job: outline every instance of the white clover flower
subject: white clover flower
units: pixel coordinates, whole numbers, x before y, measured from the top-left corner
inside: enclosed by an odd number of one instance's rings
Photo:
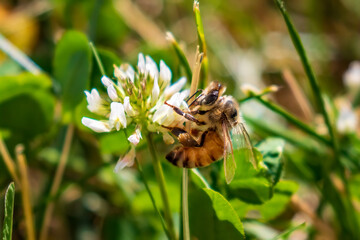
[[[114,73],[115,81],[106,76],[101,77],[101,81],[107,90],[107,98],[102,98],[97,90],[93,89],[91,92],[85,91],[87,98],[89,110],[99,115],[101,120],[97,120],[83,117],[82,122],[84,125],[97,132],[103,132],[118,131],[132,124],[136,127],[136,132],[127,139],[133,146],[129,153],[124,158],[120,159],[117,165],[116,170],[132,165],[135,157],[135,150],[134,146],[138,144],[142,138],[141,130],[146,131],[161,133],[165,143],[170,144],[174,142],[167,129],[160,126],[176,127],[184,121],[183,117],[175,113],[172,108],[164,104],[166,100],[170,104],[183,109],[189,108],[184,100],[189,95],[189,91],[181,91],[185,85],[187,80],[183,77],[179,79],[176,83],[170,85],[172,77],[171,71],[164,61],[160,61],[159,67],[150,56],[144,56],[141,52],[138,56],[137,71],[129,64],[124,64],[114,67]]]
[[[124,108],[122,104],[117,102],[112,102],[111,105],[111,111],[109,119],[109,124],[111,128],[115,127],[117,131],[119,131],[121,126],[123,126],[125,129],[127,125]]]
[[[123,157],[119,158],[119,159],[114,169],[114,172],[117,173],[122,169],[126,167],[130,167],[133,166],[136,155],[135,148],[136,147],[132,146],[129,152]]]
[[[343,76],[343,80],[345,85],[346,86],[352,91],[358,91],[360,87],[360,61],[352,61],[348,69],[346,71]]]
[[[359,124],[357,115],[352,108],[351,103],[348,101],[344,99],[338,99],[336,103],[337,103],[339,111],[338,117],[336,123],[336,127],[339,133],[345,134],[348,133],[355,133]]]
[[[88,104],[87,108],[92,112],[100,115],[108,113],[107,112],[106,105],[108,105],[108,103],[104,100],[101,98],[99,93],[96,89],[92,89],[91,92],[87,91],[85,91],[86,96]]]
[[[106,87],[108,87],[112,85],[113,85],[113,83],[111,79],[106,76],[102,76],[101,80],[102,84]]]
[[[110,132],[111,128],[110,128],[108,123],[106,122],[100,121],[93,119],[85,117],[83,117],[82,120],[82,124],[96,132]]]
[[[142,139],[142,137],[140,129],[136,129],[135,133],[131,135],[128,139],[128,141],[132,143],[135,147],[140,141],[140,139]]]

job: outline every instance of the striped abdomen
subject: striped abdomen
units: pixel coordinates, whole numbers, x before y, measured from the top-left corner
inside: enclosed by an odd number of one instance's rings
[[[207,166],[223,157],[224,149],[224,143],[218,134],[214,131],[209,131],[205,137],[204,141],[202,145],[198,147],[190,147],[180,146],[171,151],[166,157],[166,159],[176,166],[181,167],[188,168],[203,167]]]

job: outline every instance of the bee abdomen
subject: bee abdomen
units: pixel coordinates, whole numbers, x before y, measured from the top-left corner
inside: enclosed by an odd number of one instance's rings
[[[213,154],[202,147],[179,147],[171,151],[168,155],[167,153],[166,159],[174,165],[180,167],[187,168],[204,167],[209,165],[215,161],[219,160],[222,156],[220,152],[220,154]]]

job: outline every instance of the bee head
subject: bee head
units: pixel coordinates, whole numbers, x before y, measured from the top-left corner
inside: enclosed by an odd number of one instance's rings
[[[218,82],[211,82],[209,86],[205,89],[202,95],[203,95],[203,97],[200,102],[201,105],[210,106],[212,106],[218,99],[218,98],[222,96],[226,89],[226,87]]]

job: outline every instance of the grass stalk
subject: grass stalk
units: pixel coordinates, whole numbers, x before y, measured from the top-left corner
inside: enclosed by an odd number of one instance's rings
[[[291,38],[295,48],[299,56],[304,69],[309,81],[314,96],[322,114],[326,125],[328,129],[328,131],[335,155],[335,156],[339,162],[339,149],[335,134],[335,132],[330,120],[329,116],[326,110],[325,103],[317,80],[313,72],[312,68],[310,64],[305,50],[301,41],[300,37],[289,16],[282,0],[275,0],[276,4],[280,11],[283,17],[288,29]]]
[[[27,238],[29,240],[36,240],[34,224],[33,213],[31,205],[31,198],[29,189],[30,187],[28,175],[28,169],[25,156],[23,152],[25,150],[24,149],[23,145],[17,145],[16,148],[15,153],[16,151],[16,157],[20,173],[20,178],[22,189],[21,187],[22,199],[22,203],[24,211],[25,225],[26,226]]]
[[[204,30],[200,12],[199,1],[195,0],[193,4],[193,10],[195,18],[196,27],[197,31],[199,49],[202,54],[203,52],[203,58],[202,62],[200,79],[199,83],[201,88],[206,88],[204,87],[208,85],[207,79],[208,81],[208,67],[207,48],[205,38]]]
[[[1,34],[0,35],[0,50],[1,50],[26,70],[33,74],[39,74],[44,71],[36,64],[27,56],[20,50],[9,41]]]
[[[309,126],[298,119],[279,106],[274,104],[269,101],[264,99],[260,97],[255,98],[262,104],[271,110],[275,112],[283,117],[301,130],[306,133],[318,140],[327,145],[331,145],[331,144],[330,140],[329,140],[323,136],[320,135],[314,130]]]
[[[14,181],[16,186],[20,188],[21,186],[19,178],[16,171],[16,167],[14,162],[9,153],[3,140],[1,136],[0,137],[0,153],[9,172]]]
[[[275,0],[276,4],[280,11],[283,17],[288,29],[290,36],[298,54],[307,76],[314,96],[323,116],[325,123],[327,127],[336,162],[335,163],[338,169],[344,185],[348,186],[344,171],[344,167],[340,162],[340,150],[335,130],[330,120],[329,114],[326,109],[324,100],[322,96],[321,90],[318,83],[308,59],[307,55],[300,38],[298,33],[291,20],[289,16],[282,0]],[[356,226],[358,221],[355,215],[355,210],[350,200],[348,204],[352,209],[346,214],[352,219],[353,225],[351,231],[354,236],[359,235],[359,230]],[[346,194],[348,195],[346,199],[350,199],[350,193],[348,188],[346,187]],[[338,213],[340,218],[342,216],[343,212],[339,211]]]
[[[54,203],[53,201],[55,198],[62,180],[62,179],[67,162],[71,145],[72,140],[74,131],[74,125],[70,124],[67,129],[67,130],[63,147],[59,162],[51,188],[49,197],[50,201],[47,205],[45,209],[45,212],[42,226],[40,234],[40,240],[46,240],[47,238],[48,232],[48,228],[51,220],[54,207]]]
[[[182,235],[184,240],[190,240],[190,236],[189,217],[189,212],[188,207],[189,209],[188,202],[188,185],[189,179],[188,181],[189,175],[189,171],[187,168],[183,168],[182,173],[182,221],[183,231]]]
[[[96,49],[93,43],[94,42],[89,42],[89,45],[94,55],[99,68],[101,73],[103,76],[106,75],[103,65]]]
[[[159,185],[162,200],[163,204],[165,220],[167,224],[167,228],[169,232],[170,238],[171,239],[176,239],[175,231],[174,229],[174,225],[172,219],[170,207],[166,186],[165,179],[160,161],[157,157],[155,147],[150,133],[147,134],[147,139],[148,145],[152,159],[154,169],[156,178]]]
[[[192,79],[192,73],[190,65],[186,58],[185,54],[181,48],[171,32],[167,32],[166,34],[166,38],[170,43],[172,46],[180,62],[180,63],[183,67],[184,68],[187,79]]]
[[[188,240],[190,240],[190,234],[189,217],[188,196],[189,169],[185,168],[183,168],[182,179],[182,215],[183,239]],[[199,53],[199,47],[198,45],[195,57],[195,66],[194,66],[192,78],[190,92],[190,96],[192,96],[196,91],[198,87],[200,76],[201,66],[203,58],[203,53]],[[186,126],[188,132],[190,130],[191,126],[191,122],[189,122]]]
[[[152,203],[155,210],[159,217],[163,228],[165,232],[169,239],[171,239],[171,236],[167,228],[164,220],[162,216],[160,211],[157,206],[155,200],[148,184],[144,173],[142,169],[142,167],[139,162],[137,158],[135,158],[135,161],[139,172],[145,187],[147,191]]]

